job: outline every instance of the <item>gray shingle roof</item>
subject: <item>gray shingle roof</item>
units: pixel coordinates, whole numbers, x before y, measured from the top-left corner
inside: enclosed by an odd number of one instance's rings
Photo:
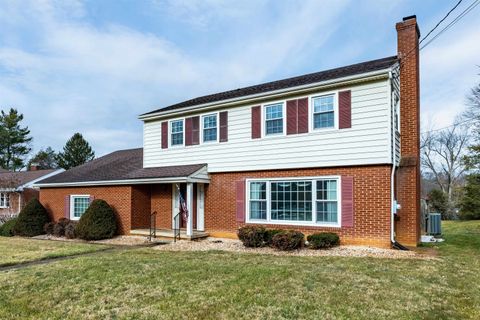
[[[160,167],[148,168],[143,168],[143,148],[131,149],[117,151],[91,161],[83,165],[68,170],[64,172],[38,182],[38,184],[54,184],[65,183],[88,182],[107,181],[130,180],[137,179],[160,178],[186,177],[203,168],[205,164]]]
[[[235,98],[289,88],[340,78],[376,71],[388,68],[397,63],[397,56],[393,56],[384,58],[360,63],[347,66],[309,74],[266,83],[237,89],[195,98],[162,108],[143,114],[142,116],[148,115],[160,112],[183,108]]]
[[[33,181],[42,177],[55,171],[55,169],[50,169],[46,170],[22,171],[15,172],[5,171],[0,171],[0,188],[17,188],[29,182]]]

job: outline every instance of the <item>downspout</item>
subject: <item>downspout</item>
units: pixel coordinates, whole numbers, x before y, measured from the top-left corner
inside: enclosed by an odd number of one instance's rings
[[[392,93],[392,73],[390,70],[389,75],[389,86],[391,118],[391,130],[392,160],[391,181],[390,185],[391,193],[391,222],[390,231],[391,237],[390,237],[392,248],[399,250],[410,250],[395,240],[395,232],[394,227],[395,221],[395,217],[398,207],[395,198],[395,184],[396,160],[396,134],[395,125],[396,127],[395,118],[395,108],[394,101]]]

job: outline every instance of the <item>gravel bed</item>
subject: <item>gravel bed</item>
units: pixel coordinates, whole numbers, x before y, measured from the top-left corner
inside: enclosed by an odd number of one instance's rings
[[[64,237],[56,237],[52,235],[41,235],[32,238],[37,239],[43,240],[64,241],[85,243],[108,244],[113,245],[131,246],[151,244],[147,237],[141,236],[118,236],[111,239],[100,240],[96,241],[87,241],[79,239],[68,239]],[[153,241],[161,243],[158,239]]]
[[[329,256],[362,257],[389,258],[398,259],[396,258],[419,259],[433,259],[433,257],[425,255],[419,254],[413,251],[402,251],[390,249],[385,249],[363,246],[342,246],[336,247],[326,250],[314,250],[306,248],[290,252],[281,251],[271,248],[246,248],[239,240],[212,238],[196,241],[189,241],[183,240],[161,246],[157,246],[153,248],[154,250],[169,251],[202,251],[217,250],[233,252],[265,254],[281,256]]]

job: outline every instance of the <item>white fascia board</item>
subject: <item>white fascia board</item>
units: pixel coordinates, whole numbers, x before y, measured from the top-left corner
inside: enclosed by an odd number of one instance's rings
[[[327,87],[347,85],[359,82],[373,81],[374,80],[387,78],[392,68],[388,68],[372,72],[346,77],[335,79],[299,86],[250,95],[203,104],[177,109],[166,111],[159,111],[152,114],[147,114],[138,116],[138,119],[145,121],[155,120],[164,118],[168,118],[177,115],[183,114],[189,112],[201,110],[205,110],[222,107],[251,102],[268,97],[273,98],[290,93],[296,93],[300,94],[305,91],[309,91],[315,89],[322,89]]]
[[[35,183],[42,180],[50,177],[63,172],[66,170],[62,168],[60,169],[58,169],[48,174],[42,176],[38,178],[28,182],[23,185],[19,186],[17,189],[21,191],[23,191],[24,188],[28,188],[35,187]]]
[[[174,177],[170,178],[164,178],[142,179],[121,180],[99,181],[71,182],[65,183],[52,183],[36,184],[35,187],[42,188],[69,187],[95,186],[125,185],[150,184],[173,183],[197,182],[208,183],[211,181],[208,179],[198,179],[186,177]]]

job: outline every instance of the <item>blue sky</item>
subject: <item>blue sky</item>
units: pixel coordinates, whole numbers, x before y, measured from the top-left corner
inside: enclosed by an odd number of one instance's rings
[[[34,150],[50,146],[59,151],[73,133],[81,131],[99,156],[115,150],[142,146],[142,123],[136,118],[139,114],[197,96],[397,54],[395,24],[405,16],[416,13],[423,35],[458,1],[454,0],[392,1],[371,0],[353,1],[295,1],[143,0],[37,1],[1,0],[0,11],[0,108],[16,107],[23,113],[34,138]],[[423,130],[450,125],[455,115],[463,109],[466,93],[479,80],[480,48],[480,6],[421,52],[421,101]],[[474,0],[465,0],[453,17]]]

